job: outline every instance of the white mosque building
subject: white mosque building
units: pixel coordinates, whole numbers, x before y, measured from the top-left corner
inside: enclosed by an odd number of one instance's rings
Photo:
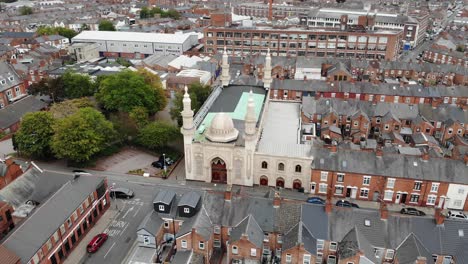
[[[191,108],[191,101],[186,89],[183,101],[183,109],[182,113],[183,123],[181,130],[184,137],[185,167],[186,179],[189,180],[249,186],[258,185],[276,186],[288,188],[308,188],[304,185],[310,183],[311,172],[310,168],[312,159],[309,145],[300,144],[300,104],[291,102],[275,102],[269,100],[268,91],[272,81],[271,74],[271,57],[268,51],[265,63],[265,75],[263,79],[263,86],[239,85],[230,84],[228,57],[226,51],[223,53],[221,82],[223,86],[218,92],[214,91],[211,96],[215,96],[206,112],[200,110],[194,122],[194,114]]]

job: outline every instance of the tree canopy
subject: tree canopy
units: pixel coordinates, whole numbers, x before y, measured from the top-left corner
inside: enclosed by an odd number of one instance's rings
[[[111,122],[107,121],[100,111],[88,107],[80,109],[75,113],[67,117],[57,120],[53,128],[55,133],[52,138],[51,147],[57,158],[64,158],[74,162],[82,162],[87,161],[94,155],[105,149],[112,141],[115,136],[115,131]]]
[[[74,30],[62,27],[55,27],[45,26],[41,26],[37,29],[36,33],[39,35],[52,35],[57,34],[67,38],[70,39],[77,35],[78,33],[75,31]]]
[[[50,112],[54,118],[58,119],[66,117],[76,113],[79,109],[83,108],[90,107],[94,108],[96,106],[94,102],[89,99],[90,98],[82,97],[84,98],[80,98],[68,100],[58,103],[54,103],[50,108]]]
[[[64,99],[65,97],[65,91],[64,86],[63,79],[59,77],[60,78],[44,78],[39,81],[32,84],[28,87],[29,92],[34,95],[45,95],[50,96],[50,98],[54,101],[60,101]]]
[[[174,9],[171,9],[167,11],[165,11],[158,7],[155,7],[150,9],[146,7],[143,7],[140,11],[140,18],[142,19],[155,17],[158,13],[162,18],[171,18],[176,20],[180,19],[181,16],[179,12]]]
[[[112,22],[108,20],[102,20],[101,22],[100,20],[98,27],[99,31],[116,31],[116,29]]]
[[[55,122],[55,121],[50,112],[45,112],[42,111],[38,112],[34,112],[25,114],[22,119],[20,128],[15,135],[15,144],[18,151],[23,154],[37,158],[43,158],[51,155],[51,150],[50,143],[54,132],[52,128]]]
[[[164,122],[152,122],[142,128],[138,134],[137,143],[143,146],[151,149],[155,149],[161,147],[167,146],[167,144],[177,138],[180,134],[178,128],[168,123]]]
[[[125,70],[107,77],[100,81],[98,92],[96,94],[96,98],[103,108],[109,111],[120,111],[128,113],[136,107],[145,107],[149,113],[152,114],[164,108],[165,106],[165,101],[164,94],[148,79],[147,75],[143,75],[138,72],[133,72],[129,70]]]
[[[65,96],[70,99],[83,97],[86,96],[90,96],[94,95],[96,88],[88,75],[79,74],[71,71],[66,71],[60,78],[62,78],[65,91]]]
[[[29,15],[33,13],[33,9],[31,7],[27,6],[21,6],[18,10],[21,16],[22,15]]]
[[[191,107],[195,114],[206,100],[211,92],[211,87],[207,85],[203,85],[197,82],[191,84],[188,88],[188,92],[191,100]],[[170,110],[170,114],[172,119],[177,121],[178,125],[182,127],[182,122],[181,113],[183,109],[183,92],[178,92],[175,97],[173,102],[173,106]]]

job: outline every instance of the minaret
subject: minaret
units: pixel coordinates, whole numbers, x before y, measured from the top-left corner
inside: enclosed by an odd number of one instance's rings
[[[252,91],[250,91],[247,107],[247,111],[245,117],[245,129],[244,133],[245,139],[244,137],[245,143],[245,173],[246,177],[243,180],[243,184],[250,186],[254,185],[253,168],[254,152],[255,152],[257,136],[256,138],[257,133],[256,126],[257,121],[255,109],[255,105]]]
[[[222,86],[228,86],[229,84],[230,79],[229,70],[228,57],[226,47],[224,47],[224,50],[222,58],[222,71],[221,78]]]
[[[185,86],[185,91],[183,99],[183,110],[181,113],[183,121],[183,125],[181,129],[181,133],[183,134],[184,140],[185,167],[186,179],[193,179],[192,172],[192,143],[194,134],[193,117],[194,113],[191,107],[191,100],[189,95],[187,86]]]
[[[270,88],[272,81],[272,77],[271,72],[272,74],[271,57],[270,50],[269,48],[266,56],[264,69],[263,78],[264,88],[268,90]]]

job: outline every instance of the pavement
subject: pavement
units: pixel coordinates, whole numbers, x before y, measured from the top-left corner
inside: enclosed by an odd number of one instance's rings
[[[114,172],[127,173],[132,170],[142,169],[152,175],[156,174],[160,172],[160,170],[151,166],[151,163],[158,159],[159,157],[135,148],[125,147],[119,152],[113,155],[99,160],[96,165],[93,169],[98,170],[109,171]]]

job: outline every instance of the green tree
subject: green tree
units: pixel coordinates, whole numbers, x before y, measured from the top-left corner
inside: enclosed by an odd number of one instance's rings
[[[158,97],[158,94],[155,88],[150,84],[146,82],[144,76],[143,76],[137,72],[133,72],[129,70],[125,70],[107,77],[100,82],[99,90],[96,94],[96,98],[101,105],[108,111],[115,111],[130,112],[135,107],[141,106],[146,108],[151,115],[163,108]]]
[[[143,69],[139,69],[138,72],[140,75],[144,77],[146,83],[152,86],[155,90],[155,96],[157,109],[155,109],[155,113],[156,112],[163,110],[166,106],[168,101],[161,81],[159,76],[150,72],[147,70]]]
[[[22,119],[20,128],[15,136],[15,144],[20,153],[37,158],[42,158],[50,156],[51,152],[50,142],[54,133],[53,128],[55,121],[51,113],[42,111],[38,112],[27,113]]]
[[[107,20],[104,20],[100,21],[100,22],[98,26],[99,31],[116,31],[115,27],[111,21]]]
[[[81,29],[79,30],[84,31],[90,30],[90,28],[88,24],[84,23],[81,25]]]
[[[70,99],[83,97],[86,96],[92,96],[95,92],[95,87],[93,83],[88,75],[79,74],[69,70],[62,75],[62,79],[65,91],[65,96]]]
[[[463,45],[457,45],[456,50],[456,51],[460,52],[464,52],[465,50],[465,46]]]
[[[143,7],[140,11],[140,18],[142,19],[149,18],[150,16],[150,11],[147,7]]]
[[[211,87],[207,85],[202,85],[197,82],[191,84],[188,89],[188,91],[191,101],[191,107],[195,114],[206,100],[211,92]],[[182,120],[181,113],[183,109],[183,92],[178,92],[175,96],[172,107],[170,110],[170,114],[172,119],[177,121],[178,125],[182,127]]]
[[[131,62],[126,59],[122,58],[120,58],[120,57],[116,59],[116,62],[121,65],[125,67],[129,67],[133,65]]]
[[[180,19],[181,16],[179,12],[174,9],[172,9],[168,10],[168,11],[161,14],[161,17],[168,17],[176,20]]]
[[[27,6],[21,6],[19,9],[20,16],[21,15],[29,15],[33,13],[33,9],[31,7]]]
[[[42,79],[38,82],[31,84],[28,88],[29,92],[34,95],[45,95],[50,96],[51,99],[55,102],[62,101],[65,97],[65,92],[63,80],[61,77],[57,77],[59,78],[44,78]]]
[[[151,149],[155,149],[161,147],[167,146],[168,143],[176,139],[180,134],[178,128],[168,123],[162,122],[152,122],[141,129],[139,133],[138,132],[137,143],[143,146]]]
[[[95,108],[96,107],[95,103],[88,98],[86,97],[82,97],[84,98],[73,99],[64,101],[59,103],[55,103],[51,106],[50,111],[54,118],[59,119],[75,114],[79,109],[89,107]]]
[[[106,148],[115,137],[115,131],[111,122],[106,120],[102,113],[92,108],[82,108],[77,112],[65,118],[59,119],[53,127],[55,133],[52,138],[51,146],[54,153],[57,158],[64,158],[74,162],[84,162],[90,160],[93,156]]]
[[[130,111],[129,116],[133,121],[136,124],[137,128],[141,128],[148,124],[149,120],[148,119],[149,116],[148,111],[146,108],[142,107],[135,107]]]
[[[77,35],[77,32],[71,29],[66,28],[62,27],[55,27],[45,26],[41,26],[37,29],[36,34],[41,35],[52,35],[57,34],[67,38],[70,39]]]

